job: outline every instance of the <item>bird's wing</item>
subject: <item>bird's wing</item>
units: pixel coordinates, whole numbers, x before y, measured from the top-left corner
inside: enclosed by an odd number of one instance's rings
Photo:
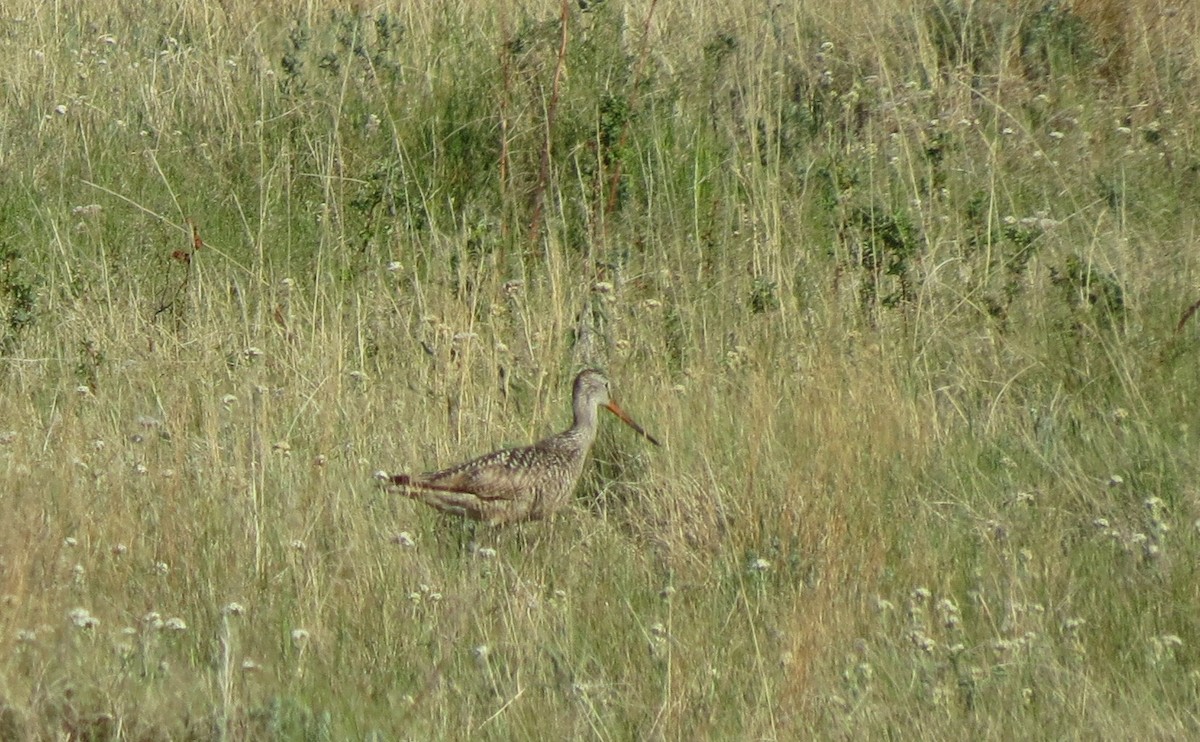
[[[532,448],[517,448],[497,451],[444,470],[415,476],[399,475],[392,478],[394,484],[425,490],[471,494],[483,500],[513,500],[530,491],[532,470],[529,465],[534,457]]]

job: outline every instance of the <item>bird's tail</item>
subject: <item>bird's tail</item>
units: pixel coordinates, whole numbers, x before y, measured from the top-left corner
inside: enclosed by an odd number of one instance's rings
[[[412,497],[419,487],[419,483],[414,481],[412,476],[407,474],[388,474],[382,471],[375,473],[375,478],[383,489],[392,493],[397,493]]]

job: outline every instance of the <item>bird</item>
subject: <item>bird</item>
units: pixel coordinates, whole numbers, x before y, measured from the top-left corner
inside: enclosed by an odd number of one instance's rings
[[[446,469],[417,475],[396,474],[385,477],[386,488],[422,502],[440,511],[493,525],[500,525],[551,518],[567,502],[581,475],[585,459],[596,438],[599,408],[604,407],[657,447],[662,444],[642,428],[611,398],[609,380],[602,372],[589,367],[577,374],[573,386],[573,422],[566,430],[524,447],[501,449]]]

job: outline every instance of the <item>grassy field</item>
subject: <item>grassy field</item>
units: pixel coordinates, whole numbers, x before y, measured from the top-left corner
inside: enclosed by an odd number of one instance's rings
[[[148,740],[351,739],[1182,739],[1200,736],[1200,316],[1200,11],[1187,1],[877,0],[868,3],[620,2],[447,3],[7,1],[0,19],[0,739]],[[526,443],[567,423],[571,376],[587,365],[605,368],[623,405],[666,445],[656,450],[608,417],[573,507],[551,523],[476,529],[378,489],[373,473],[434,469],[501,445]]]

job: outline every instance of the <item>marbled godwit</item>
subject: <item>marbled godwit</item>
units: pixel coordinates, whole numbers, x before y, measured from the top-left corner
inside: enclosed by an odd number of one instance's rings
[[[598,407],[603,406],[655,445],[662,445],[638,425],[609,397],[609,382],[603,374],[593,369],[585,369],[575,378],[573,390],[574,423],[564,431],[526,447],[499,450],[444,470],[417,475],[396,474],[388,477],[387,483],[393,489],[442,511],[493,524],[503,524],[551,517],[568,499],[580,477],[586,456],[596,437]]]

